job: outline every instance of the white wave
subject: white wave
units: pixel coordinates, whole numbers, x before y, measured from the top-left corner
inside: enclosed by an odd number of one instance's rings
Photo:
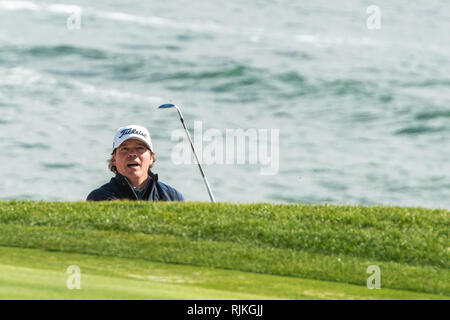
[[[29,10],[36,11],[40,10],[40,7],[33,2],[27,1],[0,1],[0,9],[9,10]]]
[[[35,70],[23,67],[22,66],[11,68],[0,68],[0,74],[3,74],[0,78],[0,85],[21,86],[42,85],[53,86],[57,84],[58,80],[49,75],[41,73]],[[85,95],[92,95],[101,98],[136,102],[155,103],[161,103],[164,101],[161,97],[153,96],[141,95],[134,93],[116,89],[106,88],[101,88],[75,80],[70,80],[70,81],[63,81],[74,87],[80,92]]]
[[[78,89],[84,94],[88,95],[92,95],[109,99],[116,99],[128,101],[144,102],[151,103],[162,103],[163,101],[162,97],[152,96],[146,96],[133,93],[121,90],[106,88],[100,88],[89,84],[83,83],[79,81],[71,81],[71,84]]]
[[[211,23],[204,23],[200,24],[190,23],[181,23],[172,19],[158,17],[156,16],[142,16],[125,13],[121,12],[117,12],[97,11],[93,10],[92,14],[100,18],[121,22],[138,24],[146,26],[162,27],[170,29],[190,30],[192,31],[205,32],[205,31],[209,32],[213,31],[217,32],[228,33],[226,29],[220,27],[215,24]]]
[[[318,38],[316,36],[310,35],[304,34],[306,35],[299,35],[294,37],[297,41],[301,42],[310,43],[316,43],[318,42]]]
[[[308,34],[299,34],[301,35],[294,36],[294,40],[299,42],[312,44],[319,46],[337,46],[341,45],[362,46],[381,46],[381,43],[364,37],[362,38],[335,37],[325,37]]]
[[[43,3],[39,4],[29,1],[12,1],[4,0],[0,2],[0,9],[7,10],[12,10],[16,11],[21,10],[44,11],[51,12],[51,13],[70,14],[76,12],[81,12],[82,8],[78,5],[66,4],[49,4]]]
[[[175,29],[188,30],[201,32],[210,31],[228,33],[227,28],[222,28],[212,23],[206,23],[202,22],[201,24],[179,22],[172,19],[163,18],[155,16],[143,16],[135,15],[123,12],[113,12],[96,10],[92,8],[82,7],[77,5],[67,4],[60,4],[40,3],[39,5],[30,1],[20,1],[2,0],[0,3],[0,10],[28,10],[41,11],[64,15],[71,14],[75,12],[82,13],[87,16],[91,15],[101,19],[105,19],[118,22],[140,24],[138,25],[161,27]]]
[[[40,84],[55,85],[57,82],[57,80],[51,77],[38,72],[38,71],[20,66],[19,67],[9,68],[4,68],[0,73],[3,75],[0,79],[0,84],[4,85],[23,86],[27,86],[36,84]]]
[[[46,9],[51,12],[56,13],[71,14],[75,12],[79,13],[83,10],[82,9],[81,7],[76,5],[58,4],[52,4],[47,6],[46,5]]]
[[[158,26],[171,24],[171,21],[167,19],[156,17],[146,17],[133,15],[120,12],[96,12],[95,15],[101,18],[118,21],[125,22],[130,22],[145,25],[158,25]]]

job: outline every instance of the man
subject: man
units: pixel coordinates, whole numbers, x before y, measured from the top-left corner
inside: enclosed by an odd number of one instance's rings
[[[113,149],[110,160],[108,161],[109,169],[116,174],[108,183],[93,191],[88,195],[87,200],[97,201],[122,199],[155,201],[184,201],[183,196],[175,189],[157,180],[159,175],[150,172],[156,160],[149,132],[146,128],[136,125],[130,125],[118,129],[113,140]]]

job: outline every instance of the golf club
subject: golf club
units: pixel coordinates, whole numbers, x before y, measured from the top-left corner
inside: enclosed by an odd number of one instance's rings
[[[180,109],[177,105],[171,104],[163,104],[158,107],[158,109],[175,108],[176,108],[180,117],[180,119],[182,123],[188,138],[193,152],[198,165],[203,178],[207,188],[210,198],[212,202],[215,202],[215,199],[213,195],[206,176],[203,170],[196,153],[194,147],[190,134],[186,127],[182,113]]]

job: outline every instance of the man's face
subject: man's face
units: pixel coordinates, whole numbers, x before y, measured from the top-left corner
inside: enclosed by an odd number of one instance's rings
[[[112,156],[112,162],[116,167],[119,173],[128,178],[132,180],[142,178],[146,178],[148,174],[149,167],[153,162],[153,157],[151,153],[146,144],[139,140],[135,139],[129,139],[124,142],[117,148],[116,152]]]

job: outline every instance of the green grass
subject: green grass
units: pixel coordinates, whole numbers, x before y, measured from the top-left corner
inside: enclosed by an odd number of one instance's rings
[[[237,271],[152,262],[140,259],[130,259],[59,252],[50,252],[37,249],[29,249],[0,247],[0,299],[206,299],[250,299],[254,300],[269,299],[273,300],[278,299],[445,299],[444,296],[389,289],[371,290],[360,286],[338,283]],[[68,266],[76,264],[81,268],[81,290],[67,290],[66,282],[69,275],[66,271]]]
[[[210,275],[210,287],[183,283],[170,285],[183,287],[168,293],[172,289],[163,287],[150,294],[147,289],[155,285],[139,272],[134,272],[145,279],[116,278],[122,269],[113,265],[111,276],[98,271],[100,264],[87,270],[94,270],[90,282],[101,284],[112,276],[111,283],[129,288],[131,296],[151,298],[220,298],[253,299],[256,294],[261,299],[341,298],[356,299],[382,298],[391,299],[442,298],[447,299],[450,294],[449,275],[449,210],[413,208],[255,204],[205,203],[188,202],[184,203],[108,202],[100,203],[74,202],[32,202],[8,201],[0,203],[0,246],[41,249],[51,251],[63,261],[69,253],[83,254],[80,262],[107,259],[124,259],[129,264],[122,271],[134,270],[134,265],[152,265],[151,269],[165,270],[178,274],[183,267],[192,274],[201,269]],[[0,274],[10,274],[15,266],[29,272],[42,272],[43,280],[51,270],[36,261],[36,265],[27,264],[25,257],[6,264],[3,254],[0,263]],[[366,270],[369,265],[378,265],[381,270],[381,290],[370,290],[366,288],[367,275]],[[240,273],[241,282],[228,286],[220,282],[223,277],[238,277],[233,273]],[[93,298],[103,296],[94,290],[82,297]],[[263,282],[278,282],[279,291]],[[45,251],[35,249],[35,254],[43,257]],[[139,283],[136,288],[139,292],[133,292],[133,282]],[[109,298],[120,298],[109,293]]]

